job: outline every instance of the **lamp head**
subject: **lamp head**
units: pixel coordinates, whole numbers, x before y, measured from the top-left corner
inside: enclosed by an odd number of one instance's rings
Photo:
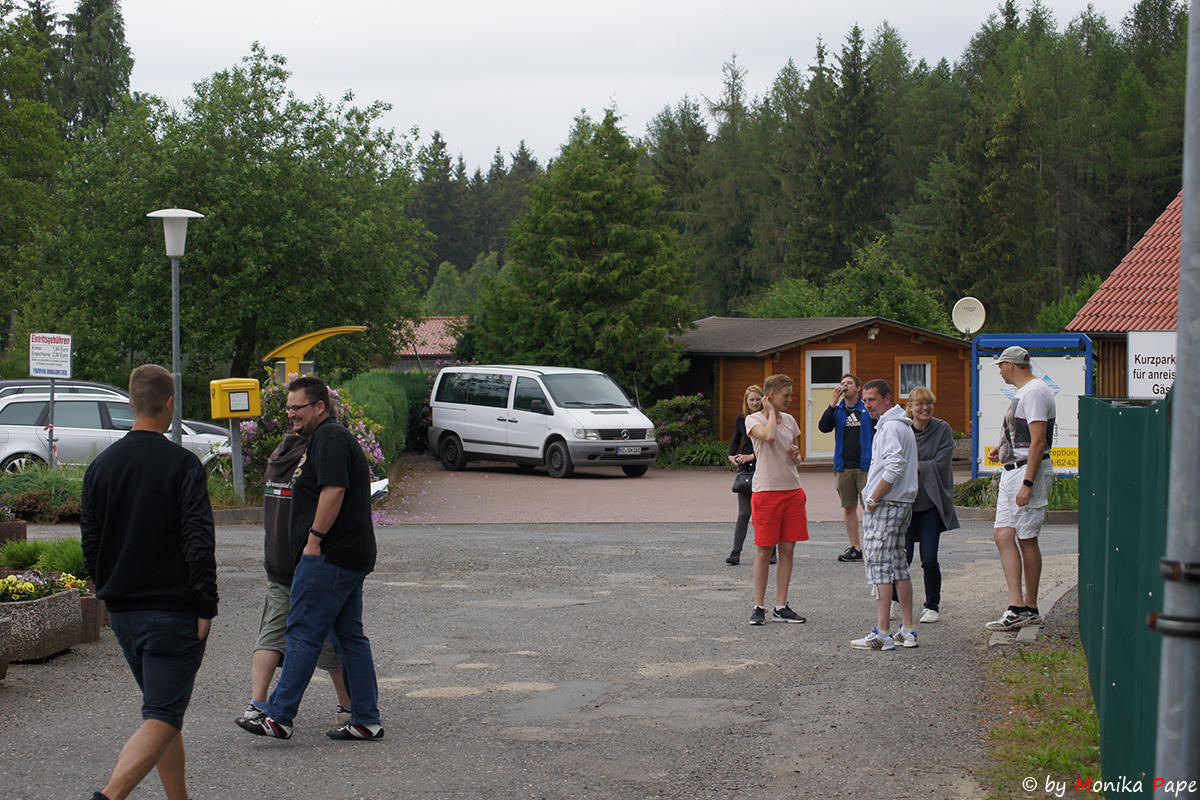
[[[185,252],[188,220],[194,218],[203,218],[203,214],[185,209],[172,208],[151,212],[146,216],[163,219],[166,253],[169,258],[181,258]]]

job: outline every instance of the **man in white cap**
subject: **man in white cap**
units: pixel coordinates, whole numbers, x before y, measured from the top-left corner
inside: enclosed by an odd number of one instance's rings
[[[985,624],[988,630],[1007,631],[1042,622],[1036,603],[1043,560],[1037,538],[1046,517],[1049,491],[1054,475],[1050,456],[1055,428],[1055,401],[1052,393],[1043,381],[1034,378],[1028,351],[1017,345],[1004,350],[996,360],[1002,380],[1018,389],[1003,421],[1001,443],[989,451],[988,458],[1004,466],[999,485],[994,533],[1009,593],[1009,607],[999,619]]]

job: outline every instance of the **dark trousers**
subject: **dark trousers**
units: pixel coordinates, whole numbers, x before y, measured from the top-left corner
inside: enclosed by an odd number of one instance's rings
[[[913,511],[912,519],[905,535],[905,556],[910,565],[913,560],[915,547],[919,542],[921,563],[924,578],[925,598],[924,607],[935,611],[939,610],[942,580],[942,576],[937,556],[940,534],[944,528],[939,512],[934,508],[921,511]]]
[[[735,524],[733,548],[733,552],[741,552],[747,533],[752,511],[752,494],[738,493],[738,516]]]

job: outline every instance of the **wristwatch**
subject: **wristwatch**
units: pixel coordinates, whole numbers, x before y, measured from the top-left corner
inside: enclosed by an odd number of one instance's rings
[[[878,502],[871,497],[867,497],[864,502],[865,506],[870,508],[874,508],[878,506]]]
[[[1026,487],[1032,488],[1034,485],[1033,481],[1026,479],[1023,480],[1023,485]]]

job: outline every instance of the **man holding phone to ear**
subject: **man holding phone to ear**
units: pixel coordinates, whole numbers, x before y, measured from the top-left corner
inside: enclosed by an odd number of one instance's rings
[[[870,466],[874,429],[874,424],[860,395],[861,383],[857,375],[845,373],[835,391],[833,399],[817,424],[822,433],[834,432],[835,437],[834,460],[835,485],[844,514],[844,522],[850,546],[837,558],[843,562],[861,562],[863,558],[859,529],[858,509]]]

